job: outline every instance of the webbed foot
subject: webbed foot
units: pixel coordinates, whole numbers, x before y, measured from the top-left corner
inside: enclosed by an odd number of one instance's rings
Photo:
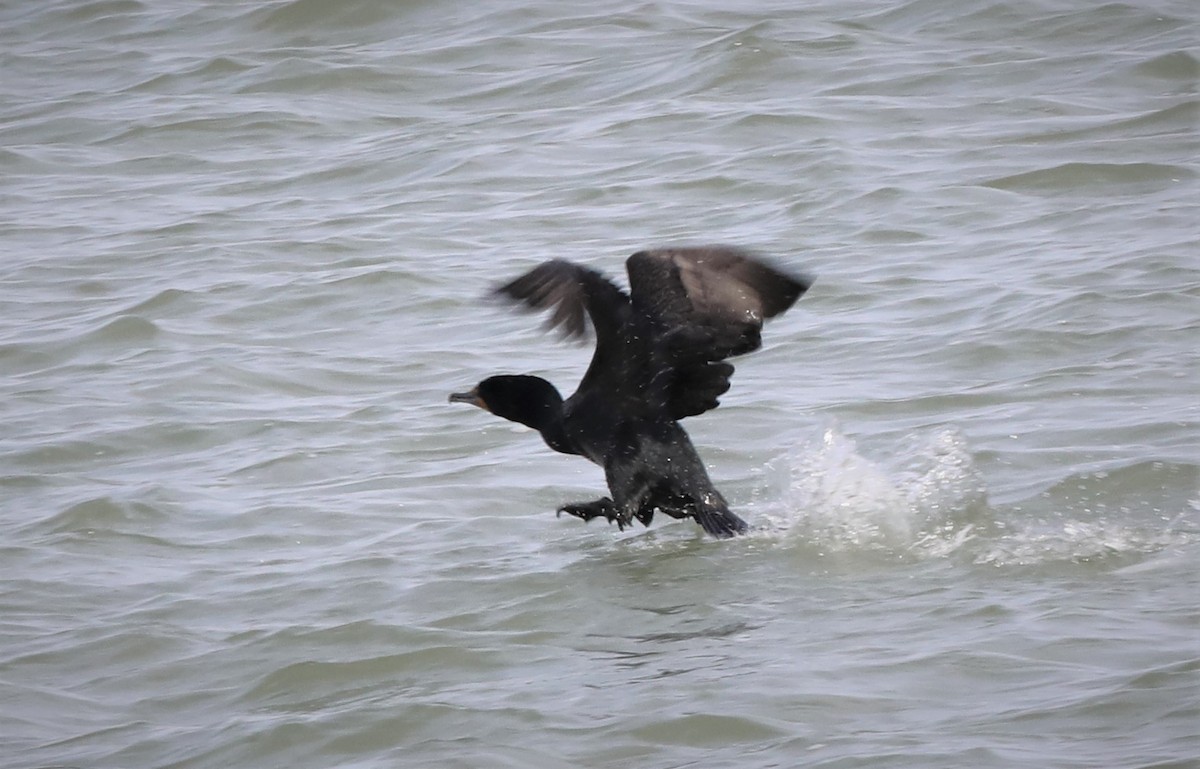
[[[610,498],[605,497],[591,502],[577,503],[569,503],[559,507],[555,516],[560,517],[564,513],[577,517],[586,522],[598,517],[603,517],[611,523],[616,522],[620,531],[632,522],[629,517],[621,513],[617,506]]]

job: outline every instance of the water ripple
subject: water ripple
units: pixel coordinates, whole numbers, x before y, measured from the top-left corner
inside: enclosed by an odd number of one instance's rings
[[[610,1],[586,8],[280,0],[254,4],[51,0],[0,7],[0,191],[4,194],[0,305],[0,676],[6,688],[5,764],[21,769],[51,766],[627,766],[868,765],[975,766],[1046,765],[1178,764],[1193,759],[1195,709],[1179,699],[1196,673],[1194,576],[1198,539],[1196,179],[1197,64],[1191,6],[1172,0],[1075,7],[978,0],[948,9],[934,0],[760,6]],[[755,532],[734,542],[711,542],[686,521],[630,531],[554,518],[559,503],[602,493],[603,473],[576,458],[552,454],[532,432],[446,403],[446,395],[498,370],[539,372],[569,390],[586,369],[589,350],[542,337],[536,320],[480,300],[493,284],[549,257],[571,258],[619,276],[624,254],[674,240],[743,242],[821,278],[801,304],[769,327],[764,350],[743,360],[722,408],[688,423],[712,476]]]

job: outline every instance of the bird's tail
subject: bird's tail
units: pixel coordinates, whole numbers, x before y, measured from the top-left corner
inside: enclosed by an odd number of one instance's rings
[[[696,506],[694,515],[696,520],[707,533],[716,538],[729,538],[746,533],[748,529],[747,523],[733,512],[729,510],[723,499],[719,497]]]

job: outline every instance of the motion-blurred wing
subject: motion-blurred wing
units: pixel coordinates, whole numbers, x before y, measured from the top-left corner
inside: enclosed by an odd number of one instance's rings
[[[743,250],[727,246],[661,248],[634,254],[627,261],[634,313],[654,330],[654,369],[650,381],[654,388],[647,394],[668,410],[675,420],[701,413],[719,405],[718,397],[728,389],[734,366],[724,362],[726,358],[750,352],[761,347],[761,330],[764,320],[785,312],[812,284],[808,278],[790,274]]]
[[[621,321],[620,313],[629,303],[628,297],[601,273],[563,260],[549,260],[517,278],[495,289],[496,294],[522,303],[532,309],[550,311],[547,327],[560,329],[566,337],[581,338],[586,336],[585,312],[601,338]]]
[[[654,319],[669,332],[687,337],[687,328],[695,329],[693,346],[706,347],[713,360],[749,352],[759,347],[762,322],[787,310],[811,286],[811,279],[786,273],[744,250],[726,246],[660,248],[636,253],[627,260],[635,310]]]

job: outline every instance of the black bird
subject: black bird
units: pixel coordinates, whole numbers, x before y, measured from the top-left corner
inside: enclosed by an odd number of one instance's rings
[[[635,253],[625,261],[631,290],[626,294],[601,273],[563,260],[550,260],[495,290],[499,295],[551,313],[549,324],[576,338],[586,335],[585,311],[597,336],[594,356],[574,395],[565,400],[551,383],[535,376],[503,375],[486,378],[469,392],[451,394],[450,402],[466,402],[538,430],[549,447],[562,453],[582,455],[604,468],[611,495],[591,502],[566,504],[557,510],[584,519],[603,517],[623,530],[635,518],[648,527],[656,509],[674,518],[693,517],[711,536],[726,538],[746,532],[747,524],[733,512],[713,485],[680,420],[716,408],[735,368],[725,359],[759,349],[762,322],[787,310],[812,285],[808,278],[788,274],[741,249],[725,246],[663,248]]]

